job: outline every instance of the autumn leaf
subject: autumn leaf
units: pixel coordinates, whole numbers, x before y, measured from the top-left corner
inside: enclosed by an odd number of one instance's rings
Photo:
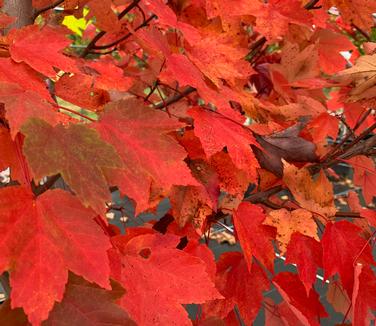
[[[376,13],[376,3],[371,0],[324,0],[323,2],[327,8],[334,6],[338,8],[340,12],[342,17],[346,20],[350,22],[354,22],[358,26],[367,30],[373,26],[374,26],[374,22],[372,18],[372,14]]]
[[[293,126],[281,131],[268,135],[263,136],[259,135],[255,136],[258,142],[262,147],[262,150],[253,146],[253,149],[261,167],[273,173],[278,176],[282,176],[283,172],[283,168],[282,159],[289,161],[301,162],[312,161],[317,159],[315,152],[315,145],[312,143],[299,136],[299,133],[303,127],[302,124],[297,124]]]
[[[276,239],[278,242],[280,251],[283,256],[285,253],[291,237],[294,232],[298,232],[305,235],[313,238],[319,241],[319,238],[317,232],[317,226],[310,212],[306,210],[302,209],[297,209],[290,212],[286,209],[272,210],[267,216],[263,224],[275,227],[277,230],[277,235]]]
[[[0,127],[0,171],[3,171],[10,167],[10,176],[12,181],[17,181],[21,184],[26,185],[31,181],[27,179],[28,173],[27,166],[25,166],[25,160],[22,154],[19,149],[22,142],[20,135],[14,140],[12,139],[10,134],[8,130],[4,127]]]
[[[283,179],[298,202],[302,207],[312,212],[324,217],[332,217],[336,211],[333,199],[333,190],[331,184],[322,171],[320,173],[316,180],[313,180],[309,172],[306,168],[298,169],[293,165],[286,162],[284,164],[284,170]]]
[[[307,295],[304,287],[297,276],[291,273],[283,272],[273,278],[273,283],[276,287],[283,298],[298,319],[305,325],[319,326],[318,320],[316,316],[324,317],[327,315],[325,309],[321,304],[317,293],[311,290],[308,295]]]
[[[103,141],[95,130],[89,128],[83,125],[76,124],[72,124],[66,127],[60,124],[54,127],[42,120],[36,119],[31,119],[21,128],[26,137],[23,148],[24,153],[27,158],[34,176],[38,180],[44,177],[60,173],[64,179],[85,205],[90,205],[98,211],[103,212],[105,208],[103,203],[110,200],[110,193],[108,189],[108,184],[104,175],[105,169],[121,168],[122,164],[119,157],[112,146]]]
[[[241,49],[239,45],[235,47],[232,40],[228,40],[224,38],[212,37],[211,38],[207,37],[194,44],[188,53],[188,56],[191,60],[200,70],[203,74],[213,82],[216,86],[220,87],[223,79],[234,85],[237,79],[243,80],[247,79],[249,75],[255,73],[248,63],[244,59],[248,52],[246,48]]]
[[[376,88],[376,54],[361,56],[356,62],[354,66],[348,69],[342,71],[338,73],[337,78],[338,80],[348,84],[352,82],[356,85],[350,90],[350,96],[346,99],[349,101],[355,101],[372,99],[374,96]]]
[[[354,271],[354,288],[352,297],[353,315],[353,326],[359,326],[369,324],[374,317],[374,315],[371,311],[376,309],[376,294],[375,275],[373,271],[368,267],[361,264],[356,264]]]
[[[355,185],[360,186],[362,190],[362,193],[367,203],[371,203],[373,198],[376,197],[376,177],[375,166],[374,162],[371,158],[361,155],[360,155],[347,160],[353,166],[354,170],[354,181]]]
[[[33,325],[37,325],[42,321],[46,319],[55,302],[62,300],[69,270],[81,275],[91,282],[95,282],[104,288],[109,288],[109,269],[106,251],[110,246],[109,240],[94,222],[95,212],[82,206],[79,200],[68,193],[61,190],[48,191],[36,199],[28,189],[23,187],[8,187],[1,190],[0,203],[0,229],[3,236],[0,245],[1,252],[0,265],[1,272],[8,270],[10,274],[11,296],[12,308],[22,307]]]
[[[187,223],[192,221],[194,225],[200,228],[205,221],[208,216],[212,213],[212,209],[205,203],[209,203],[210,201],[206,192],[202,187],[192,186],[174,186],[169,196],[171,204],[172,213],[176,221],[180,227],[184,227]]]
[[[354,263],[358,262],[363,263],[369,263],[372,261],[372,257],[370,247],[366,240],[359,236],[361,229],[355,225],[347,221],[341,221],[334,223],[328,223],[322,238],[323,256],[323,265],[325,273],[325,279],[338,273],[340,276],[342,284],[350,297],[352,295],[354,279]]]
[[[249,181],[253,181],[256,176],[256,168],[259,166],[250,146],[251,144],[258,145],[255,139],[250,131],[238,121],[234,121],[218,113],[196,107],[189,110],[189,114],[194,118],[195,123],[195,127],[194,131],[196,136],[200,139],[204,150],[207,156],[209,157],[221,151],[225,146],[236,167],[247,172],[247,174]]]
[[[316,280],[317,270],[318,267],[322,267],[322,248],[317,238],[316,240],[312,237],[311,237],[296,232],[292,234],[291,239],[287,247],[286,259],[286,263],[293,263],[297,265],[299,277],[303,283],[306,290],[308,296],[313,286]]]
[[[261,207],[246,202],[242,202],[234,213],[233,218],[236,232],[243,250],[249,270],[251,269],[253,259],[252,258],[253,256],[271,271],[273,271],[274,251],[272,244],[272,240],[275,238],[273,230],[269,226],[263,225],[266,217]]]
[[[52,125],[55,125],[59,123],[66,123],[70,120],[68,116],[58,112],[57,108],[47,101],[40,97],[40,95],[32,91],[26,90],[26,91],[14,84],[2,84],[0,81],[0,100],[4,102],[6,111],[5,116],[11,128],[12,137],[15,138],[18,132],[20,132],[23,124],[30,118],[38,118],[47,122]]]
[[[119,30],[121,26],[118,21],[117,16],[112,9],[112,0],[89,0],[91,1],[86,1],[89,8],[89,12],[87,15],[88,20],[95,16],[95,23],[98,28],[105,31],[115,31]]]
[[[284,2],[277,0],[272,0],[267,3],[259,3],[259,6],[249,11],[252,15],[256,16],[256,29],[270,41],[274,41],[287,34],[289,24],[291,23],[299,25],[306,25],[310,26],[311,16],[301,5],[301,1],[294,0],[290,1],[287,7]]]
[[[216,284],[220,292],[224,297],[224,299],[218,299],[207,303],[203,305],[203,314],[206,316],[214,316],[223,319],[233,310],[236,304],[242,317],[247,325],[251,325],[255,319],[262,304],[263,300],[263,292],[268,290],[270,286],[269,281],[264,272],[257,263],[253,264],[249,272],[246,261],[241,253],[232,252],[221,255],[217,264]]]
[[[119,186],[121,191],[136,201],[137,205],[137,211],[141,212],[149,207],[150,188],[153,184],[167,194],[173,185],[198,185],[187,166],[183,161],[187,154],[174,138],[169,134],[184,126],[183,124],[161,112],[154,111],[147,107],[137,100],[132,99],[113,103],[105,108],[106,110],[95,127],[101,135],[104,140],[113,145],[121,158],[124,168],[111,173],[112,182]]]
[[[35,71],[26,64],[22,62],[18,64],[9,58],[0,58],[0,79],[2,83],[17,84],[24,91],[33,91],[41,97],[47,100],[51,98],[51,97],[41,76],[36,74]]]
[[[134,326],[136,325],[130,318],[126,312],[115,302],[123,296],[125,291],[115,282],[111,282],[112,291],[108,291],[88,282],[81,278],[71,273],[69,279],[66,289],[63,301],[55,305],[54,309],[50,313],[49,319],[42,324],[44,326],[52,326],[61,324],[68,320],[73,321],[77,324],[85,326],[109,324],[114,325]]]
[[[320,61],[319,62],[320,66],[323,71],[327,73],[332,74],[344,69],[346,66],[346,59],[342,56],[340,52],[346,51],[355,50],[355,47],[349,39],[345,35],[337,33],[328,29],[320,29],[315,33],[314,38],[318,43],[318,48]]]
[[[205,263],[201,259],[175,248],[179,241],[178,237],[171,235],[162,236],[157,234],[138,235],[130,240],[122,249],[122,259],[123,267],[120,281],[126,291],[119,304],[126,309],[133,320],[144,326],[159,324],[168,325],[174,324],[183,325],[191,325],[186,312],[181,304],[194,303],[203,303],[209,300],[218,299],[222,297],[215,287],[206,271]]]
[[[74,73],[79,71],[74,60],[60,52],[71,43],[64,35],[64,30],[60,30],[46,25],[42,30],[36,25],[29,25],[15,32],[12,43],[10,46],[10,53],[13,60],[17,62],[25,62],[34,69],[48,77],[53,77],[57,74],[53,67],[59,68],[64,71]],[[39,50],[43,47],[43,51]]]

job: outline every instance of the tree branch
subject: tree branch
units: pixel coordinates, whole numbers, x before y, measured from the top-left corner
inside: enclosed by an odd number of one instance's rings
[[[80,57],[83,58],[87,56],[91,50],[95,47],[97,41],[98,42],[106,33],[106,31],[102,31],[96,35],[87,46],[81,54]],[[120,20],[122,18],[134,8],[137,6],[140,1],[141,0],[134,0],[131,4],[126,7],[118,16],[118,20]]]
[[[8,27],[5,31],[6,32],[13,28],[20,28],[27,25],[33,24],[34,22],[33,16],[34,10],[32,6],[32,0],[5,0],[3,6],[3,11],[10,16],[13,16],[17,18],[15,22]]]
[[[47,180],[44,184],[36,186],[35,186],[33,182],[32,186],[32,189],[35,196],[39,196],[51,188],[55,183],[61,176],[60,174],[57,174],[50,177],[49,176]]]
[[[115,46],[128,38],[134,34],[130,32],[120,38],[110,43],[104,45],[96,46],[98,45],[93,45],[92,49],[98,50],[110,48]],[[157,16],[153,14],[152,16],[151,16],[141,24],[135,28],[135,32],[136,31],[148,25],[150,21],[157,17]]]
[[[318,0],[312,0],[308,2],[304,7],[304,8],[308,10],[315,9],[319,9],[322,7],[320,6],[316,6],[316,4],[320,1]]]
[[[167,106],[179,101],[179,100],[196,91],[196,89],[190,86],[189,86],[182,91],[173,95],[165,100],[161,103],[154,106],[155,109],[159,109],[166,108]]]
[[[64,0],[58,0],[53,3],[44,7],[41,8],[35,11],[33,15],[33,21],[41,14],[60,5],[60,4],[64,2]]]

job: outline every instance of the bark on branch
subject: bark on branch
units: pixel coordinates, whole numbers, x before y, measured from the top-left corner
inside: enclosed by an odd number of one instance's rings
[[[16,17],[16,21],[11,25],[9,27],[6,32],[11,28],[20,28],[27,25],[33,24],[34,22],[33,15],[34,17],[34,10],[32,6],[32,0],[4,0],[3,11],[10,16]]]

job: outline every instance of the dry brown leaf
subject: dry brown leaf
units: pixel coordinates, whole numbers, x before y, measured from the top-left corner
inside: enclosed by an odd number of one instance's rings
[[[376,97],[376,54],[368,55],[362,56],[357,60],[355,65],[349,69],[340,72],[337,76],[337,80],[338,80],[347,84],[353,83],[354,85],[353,89],[350,91],[350,95],[349,100],[352,101],[367,100]]]

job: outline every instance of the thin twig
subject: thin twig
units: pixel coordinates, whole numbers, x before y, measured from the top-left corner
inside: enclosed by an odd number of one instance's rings
[[[61,176],[60,174],[57,174],[50,177],[49,176],[47,180],[44,184],[32,187],[33,188],[33,192],[35,196],[39,196],[51,188],[55,183]]]
[[[92,48],[96,50],[108,49],[109,48],[113,47],[122,42],[134,34],[131,32],[128,33],[120,38],[110,43],[103,45],[93,45]],[[154,15],[151,16],[140,25],[136,27],[134,31],[136,31],[148,25],[150,21],[151,21],[158,16]]]
[[[86,57],[94,47],[99,40],[106,34],[106,31],[101,31],[96,35],[86,47],[79,57],[83,58]],[[124,9],[118,16],[118,20],[120,20],[122,18],[134,8],[137,6],[140,1],[141,0],[134,0],[131,4]]]
[[[307,3],[304,7],[304,8],[308,10],[315,9],[319,9],[322,7],[320,6],[316,6],[316,4],[320,1],[318,0],[311,0],[311,1]]]
[[[363,112],[363,113],[359,118],[353,129],[354,133],[356,131],[367,118],[371,113],[372,110],[370,109]]]
[[[184,97],[196,91],[196,89],[190,86],[187,87],[179,93],[177,93],[172,96],[168,98],[163,102],[154,106],[155,109],[161,109],[174,103],[177,102]]]
[[[60,106],[57,106],[58,109],[64,110],[71,113],[75,114],[92,122],[95,122],[96,120],[82,114],[74,110]]]
[[[35,13],[33,15],[33,20],[34,20],[41,14],[45,12],[58,6],[65,1],[63,0],[57,0],[57,1],[51,4],[41,8],[35,11]]]

